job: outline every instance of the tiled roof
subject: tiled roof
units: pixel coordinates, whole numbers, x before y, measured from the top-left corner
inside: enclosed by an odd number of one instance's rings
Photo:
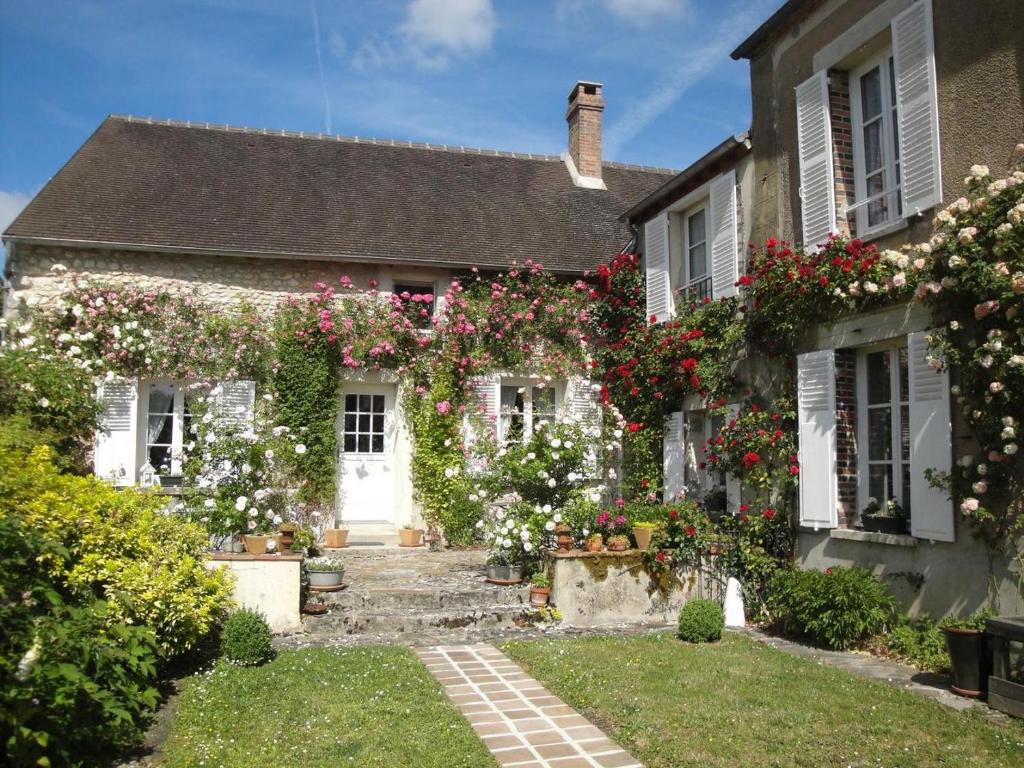
[[[632,235],[618,215],[666,181],[667,170],[605,163],[606,190],[576,188],[560,158],[441,146],[112,117],[107,119],[5,231],[5,237],[29,240],[106,244],[240,254],[302,256],[502,268],[532,258],[555,270],[576,272],[594,267],[622,248]]]

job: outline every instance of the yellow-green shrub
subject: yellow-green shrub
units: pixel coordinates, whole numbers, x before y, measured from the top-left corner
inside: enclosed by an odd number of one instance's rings
[[[134,489],[118,490],[103,481],[59,473],[54,465],[51,449],[42,447],[29,454],[5,450],[0,457],[0,514],[16,514],[50,546],[45,548],[44,567],[57,588],[71,596],[94,596],[108,601],[110,620],[149,626],[155,633],[161,654],[168,659],[194,648],[224,617],[230,601],[230,579],[222,569],[208,570],[203,557],[208,538],[201,527],[164,513],[166,498]]]

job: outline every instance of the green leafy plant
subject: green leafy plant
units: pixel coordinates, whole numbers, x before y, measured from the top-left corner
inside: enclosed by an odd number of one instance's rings
[[[949,669],[950,663],[946,641],[941,631],[934,621],[926,617],[914,620],[904,619],[894,626],[882,640],[890,653],[919,668],[935,672],[943,672]]]
[[[537,571],[531,577],[531,586],[541,589],[547,589],[551,587],[551,581],[547,574],[541,571]]]
[[[992,618],[993,614],[990,608],[981,608],[972,614],[960,617],[948,617],[942,620],[939,625],[940,629],[957,629],[962,630],[985,631],[988,618]]]
[[[223,654],[228,661],[239,666],[259,666],[273,658],[274,654],[270,629],[263,615],[257,611],[246,609],[242,609],[232,612],[225,621],[221,631],[221,641]]]
[[[687,642],[695,643],[716,642],[721,639],[724,626],[724,615],[722,607],[715,601],[699,598],[695,598],[688,601],[681,610],[678,619],[678,637]]]
[[[304,567],[307,571],[336,573],[345,571],[345,564],[341,559],[326,557],[317,557],[304,560]]]
[[[768,607],[774,619],[788,632],[807,637],[813,642],[828,648],[840,650],[848,648],[884,631],[893,624],[897,614],[896,603],[886,586],[864,568],[833,567],[823,571],[794,569],[780,571],[775,574],[768,597]]]

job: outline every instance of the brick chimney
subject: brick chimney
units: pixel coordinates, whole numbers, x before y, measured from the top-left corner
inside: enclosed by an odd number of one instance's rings
[[[601,82],[578,81],[569,95],[566,117],[568,124],[569,142],[568,157],[571,161],[570,172],[575,171],[573,179],[577,186],[604,188],[602,177],[602,115],[604,108]]]

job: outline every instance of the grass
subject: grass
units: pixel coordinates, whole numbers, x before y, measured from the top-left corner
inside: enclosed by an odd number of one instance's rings
[[[414,766],[418,768],[484,768],[496,765],[487,750],[418,659],[407,648],[378,646],[340,649],[283,650],[275,660],[260,668],[239,668],[223,663],[185,682],[168,739],[163,748],[163,766],[221,766],[225,768],[278,765],[311,768],[346,766]]]
[[[632,637],[609,637],[509,642],[502,647],[554,693],[594,721],[649,768],[807,766],[1017,766],[1024,765],[1024,724],[996,725],[973,713],[958,713],[916,695],[787,654],[741,636],[727,633],[721,642],[711,645],[689,645],[667,634]]]

